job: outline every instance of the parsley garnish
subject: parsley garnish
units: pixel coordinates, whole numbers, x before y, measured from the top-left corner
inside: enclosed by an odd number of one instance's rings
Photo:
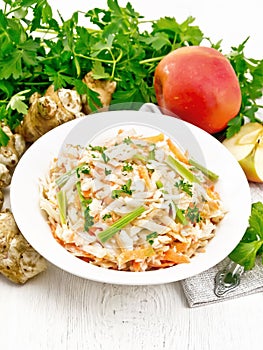
[[[192,184],[188,182],[185,180],[179,180],[179,181],[175,183],[175,186],[179,189],[180,189],[186,193],[190,196],[192,197],[193,193],[192,192]]]
[[[107,163],[110,161],[110,158],[103,152],[101,155],[104,162]]]
[[[158,237],[158,233],[157,232],[153,232],[149,234],[146,236],[146,241],[148,241],[148,243],[152,245],[154,243],[154,239]]]
[[[76,168],[76,173],[78,178],[80,178],[80,173],[87,174],[91,173],[90,172],[90,169],[88,165],[86,165],[84,164]]]
[[[134,142],[130,139],[129,135],[127,138],[124,138],[123,143],[124,143],[128,145]]]
[[[77,181],[76,186],[79,198],[83,213],[84,217],[84,230],[87,231],[88,231],[90,227],[94,224],[94,217],[90,215],[90,210],[89,205],[92,201],[92,199],[90,198],[85,198],[82,193],[81,189],[81,185],[79,181],[78,183]]]
[[[93,151],[97,151],[101,153],[102,153],[107,149],[104,145],[103,147],[101,146],[95,146],[89,145],[89,148]]]
[[[263,256],[263,203],[257,202],[252,204],[251,213],[249,220],[249,225],[246,230],[244,235],[240,242],[233,251],[229,255],[230,259],[243,266],[244,266],[245,270],[251,270],[255,266],[256,256]]]
[[[105,174],[106,176],[112,173],[112,170],[110,169],[105,168]]]
[[[115,198],[119,198],[120,195],[124,193],[125,194],[131,195],[133,191],[133,190],[130,189],[132,182],[132,181],[133,180],[129,179],[126,184],[122,185],[120,190],[113,190],[112,193],[112,198],[117,199]]]
[[[85,208],[84,213],[84,221],[85,219],[84,226],[84,230],[87,231],[88,231],[90,227],[94,225],[94,217],[90,215],[90,210],[89,206]]]
[[[191,207],[188,208],[185,216],[190,220],[192,224],[194,224],[200,222],[202,219],[200,215],[199,209],[194,205],[195,206]]]
[[[110,218],[113,216],[109,213],[106,213],[102,218],[105,222],[105,220]]]
[[[133,168],[131,164],[127,163],[123,166],[122,171],[125,172],[123,171],[129,172],[133,171]]]

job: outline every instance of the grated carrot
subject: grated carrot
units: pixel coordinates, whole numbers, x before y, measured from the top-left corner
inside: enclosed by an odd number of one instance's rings
[[[152,143],[161,142],[159,141],[164,141],[164,134],[162,133],[159,134],[154,136],[151,136],[142,138],[142,140]]]
[[[178,147],[174,145],[174,143],[170,140],[172,139],[167,139],[167,144],[172,153],[175,155],[178,160],[186,164],[189,164],[189,162],[187,158],[181,151]]]
[[[166,260],[171,261],[177,264],[184,263],[188,263],[190,262],[190,258],[189,257],[185,255],[180,252],[177,252],[173,249],[169,249],[169,250],[165,252],[163,258],[162,256],[161,260]]]

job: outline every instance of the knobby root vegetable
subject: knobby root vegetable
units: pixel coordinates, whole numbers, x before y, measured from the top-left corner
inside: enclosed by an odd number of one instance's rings
[[[5,164],[0,163],[0,189],[5,187],[9,186],[9,185],[11,181],[11,175],[8,169]]]
[[[25,141],[22,135],[12,132],[8,126],[2,125],[1,126],[4,132],[8,135],[9,139],[8,144],[0,147],[0,189],[9,186],[10,182],[11,182],[11,178],[13,171],[19,160],[24,151],[25,151],[26,145]]]
[[[25,150],[26,146],[23,136],[18,133],[13,133],[8,126],[4,125],[2,125],[2,130],[6,133],[9,138],[8,144],[5,146],[1,146],[0,149],[0,164],[2,164],[6,166],[9,170],[14,168],[18,162],[19,159]]]
[[[4,195],[1,189],[0,190],[0,211],[2,209],[4,201]]]
[[[47,267],[46,260],[33,249],[20,232],[16,224],[13,216],[10,210],[6,209],[0,213],[0,273],[13,282],[20,284],[24,284],[29,279],[44,271]]]
[[[66,122],[74,119],[79,116],[83,115],[81,111],[82,106],[80,97],[75,90],[63,89],[54,90],[54,86],[52,84],[47,90],[44,96],[42,96],[38,93],[34,93],[30,98],[29,102],[30,106],[28,112],[25,116],[21,124],[17,129],[18,133],[22,134],[27,142],[33,142],[50,130]]]
[[[79,95],[76,90],[66,89],[62,88],[55,91],[53,85],[50,85],[43,97],[38,93],[34,93],[30,98],[29,103],[30,107],[21,124],[17,129],[18,133],[22,134],[27,142],[33,142],[50,130],[64,123],[92,112],[87,101],[86,95]],[[89,88],[99,94],[99,98],[103,107],[106,108],[109,106],[113,92],[115,91],[116,83],[108,80],[96,80],[92,78],[92,73],[90,72],[83,78],[83,82],[87,84]]]

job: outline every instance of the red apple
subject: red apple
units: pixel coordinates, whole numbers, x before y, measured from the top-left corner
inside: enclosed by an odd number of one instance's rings
[[[224,129],[227,125],[228,121],[238,114],[241,104],[241,92],[238,79],[232,66],[227,58],[217,50],[212,48],[197,46],[179,48],[165,56],[156,67],[154,79],[154,86],[158,105],[162,108],[165,114],[174,115],[199,127],[210,133],[215,133]]]

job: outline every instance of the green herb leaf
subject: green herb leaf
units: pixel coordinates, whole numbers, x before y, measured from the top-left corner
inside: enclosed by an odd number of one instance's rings
[[[202,219],[200,215],[199,209],[194,205],[193,207],[188,207],[187,211],[186,212],[186,218],[188,218],[191,222],[193,224],[200,222]]]
[[[120,190],[113,190],[112,193],[112,198],[116,199],[117,198],[122,194],[126,194],[131,195],[133,191],[133,190],[130,189],[132,182],[132,181],[133,180],[129,179],[126,184],[122,185]]]
[[[23,114],[27,114],[28,108],[28,106],[23,102],[26,98],[24,95],[28,93],[31,90],[26,90],[19,92],[11,97],[11,98],[8,104],[7,105],[7,109],[10,108],[13,110],[17,110],[18,112]]]
[[[105,168],[105,174],[106,176],[112,173],[112,170],[110,169]]]
[[[146,236],[146,241],[150,244],[152,245],[154,243],[154,239],[158,237],[158,233],[157,232],[153,232],[149,234]]]
[[[245,270],[249,270],[253,268],[255,264],[256,257],[263,254],[263,203],[257,202],[252,204],[251,210],[251,214],[249,220],[249,225],[241,241],[229,255],[230,259],[243,266],[244,266]]]
[[[175,186],[179,189],[180,189],[186,193],[190,196],[192,197],[193,193],[192,192],[192,184],[188,182],[183,180],[179,180],[179,181],[175,183]]]
[[[130,163],[126,163],[123,167],[122,170],[123,172],[127,171],[125,172],[129,172],[133,171],[133,167]]]
[[[84,211],[84,230],[86,231],[90,230],[88,229],[94,225],[94,217],[90,215],[90,208],[88,207],[86,207]]]
[[[80,174],[82,173],[85,174],[89,174],[90,172],[90,167],[86,164],[85,164],[78,166],[76,169],[76,173],[78,178],[80,178]]]
[[[101,218],[104,220],[104,221],[112,217],[113,216],[109,213],[108,213],[106,214]]]
[[[3,131],[1,127],[0,128],[0,147],[3,146],[7,146],[9,139],[10,139],[8,135]]]

